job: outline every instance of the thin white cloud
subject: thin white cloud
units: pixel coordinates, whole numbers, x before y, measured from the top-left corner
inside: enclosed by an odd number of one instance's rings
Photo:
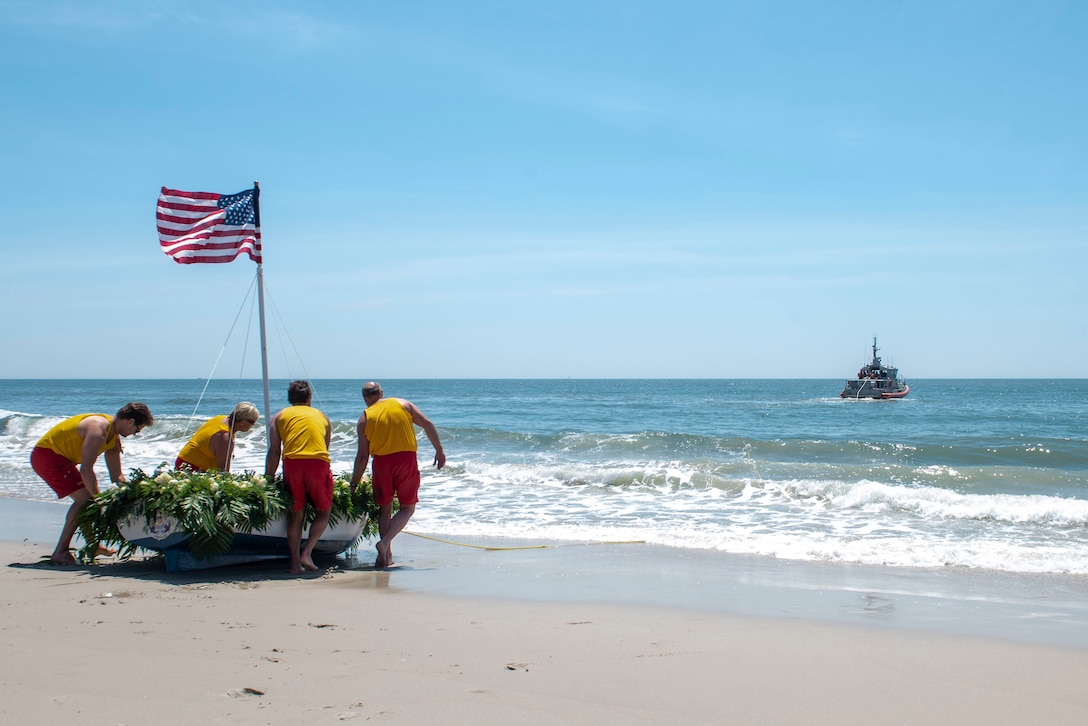
[[[340,22],[330,22],[310,13],[271,7],[264,4],[236,5],[217,3],[158,2],[151,0],[132,2],[118,0],[113,2],[10,2],[0,5],[0,19],[7,24],[29,30],[68,29],[123,34],[169,26],[174,29],[187,26],[205,33],[213,28],[248,42],[260,42],[260,47],[276,50],[294,50],[323,49],[347,33],[347,26]]]

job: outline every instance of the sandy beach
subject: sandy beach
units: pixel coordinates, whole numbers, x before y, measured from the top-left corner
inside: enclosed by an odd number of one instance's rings
[[[166,573],[159,561],[112,562],[66,569],[38,564],[50,541],[40,535],[59,506],[7,502],[0,520],[9,541],[1,542],[3,590],[2,720],[7,723],[184,724],[199,722],[253,724],[361,722],[409,723],[650,724],[662,723],[829,724],[1081,724],[1088,720],[1088,649],[935,630],[871,620],[809,617],[794,603],[774,605],[766,588],[736,576],[731,591],[776,615],[770,618],[737,613],[722,607],[661,606],[629,597],[577,596],[556,587],[564,562],[623,573],[622,558],[647,557],[631,549],[551,550],[560,560],[537,551],[483,552],[410,537],[401,543],[402,570],[374,571],[363,553],[357,562],[340,560],[315,576],[291,579],[276,562],[186,573]],[[542,578],[557,597],[549,601],[525,583]],[[518,558],[536,558],[536,578]],[[452,582],[474,581],[481,596]],[[506,576],[511,562],[524,580]],[[827,592],[845,592],[828,579]],[[26,513],[14,525],[12,511]]]

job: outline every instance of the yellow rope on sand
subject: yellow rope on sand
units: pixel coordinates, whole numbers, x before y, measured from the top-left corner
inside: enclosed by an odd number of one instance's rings
[[[645,544],[644,540],[594,542],[563,545],[553,544],[554,545],[543,544],[519,546],[497,546],[477,545],[446,540],[420,534],[414,532],[404,531],[404,533],[421,538],[437,542],[458,546],[494,551],[501,551],[535,549],[556,548],[566,546],[607,545],[634,544]]]

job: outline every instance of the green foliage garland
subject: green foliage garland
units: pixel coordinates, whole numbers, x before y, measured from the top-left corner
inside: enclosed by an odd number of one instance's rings
[[[194,472],[160,469],[149,475],[139,469],[133,469],[126,481],[103,491],[91,501],[81,514],[79,522],[80,531],[86,544],[79,554],[83,561],[90,562],[101,544],[116,547],[120,558],[130,557],[138,548],[123,538],[117,524],[131,517],[146,517],[149,523],[159,516],[175,517],[181,530],[190,532],[189,546],[194,556],[204,559],[230,551],[235,532],[247,533],[261,529],[290,511],[291,498],[281,478],[271,480],[250,471],[239,474],[219,472]],[[330,525],[367,518],[362,536],[373,537],[377,534],[378,507],[374,501],[369,479],[365,478],[354,490],[350,487],[350,475],[335,476]],[[308,526],[314,515],[313,506],[307,505],[305,522]]]

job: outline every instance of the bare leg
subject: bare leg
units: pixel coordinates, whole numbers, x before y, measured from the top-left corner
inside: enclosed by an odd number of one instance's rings
[[[312,555],[314,548],[327,527],[330,516],[330,510],[324,510],[315,512],[315,518],[310,526],[306,544],[301,553],[300,561],[303,568],[307,570],[317,570],[318,568],[312,559]]]
[[[388,530],[392,513],[392,504],[381,506],[378,520],[379,540],[376,544],[377,556],[375,562],[375,568],[386,568],[390,563],[388,549],[384,539],[385,532]]]
[[[292,511],[289,516],[287,530],[287,539],[291,562],[289,574],[300,574],[302,567],[300,555],[300,547],[304,516],[304,510]]]
[[[387,567],[395,564],[391,547],[391,543],[394,537],[402,531],[414,513],[415,509],[415,504],[400,507],[395,515],[392,514],[392,504],[381,507],[379,519],[379,528],[380,540],[376,546],[378,557],[375,563],[376,567]]]
[[[88,489],[84,488],[70,494],[73,502],[67,513],[60,537],[55,549],[50,558],[51,563],[63,565],[75,565],[76,561],[70,551],[72,539],[78,527],[78,518],[91,499]]]

